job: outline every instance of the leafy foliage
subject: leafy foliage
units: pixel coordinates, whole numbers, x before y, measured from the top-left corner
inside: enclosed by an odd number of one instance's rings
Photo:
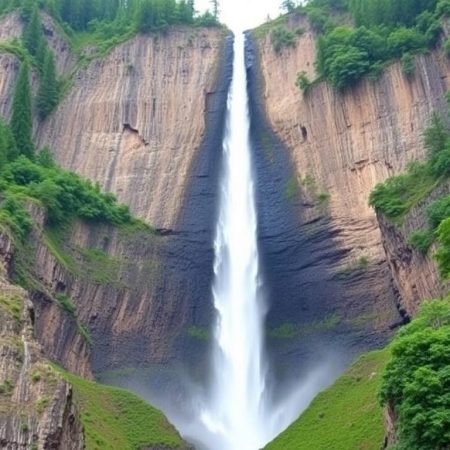
[[[278,26],[272,30],[271,36],[271,40],[274,50],[278,53],[284,48],[295,47],[296,43],[296,37],[295,33],[289,30],[283,26]]]
[[[3,160],[3,164],[0,168],[0,222],[8,225],[18,237],[24,238],[31,227],[31,221],[24,205],[24,199],[34,199],[46,207],[49,225],[58,225],[77,217],[90,221],[110,223],[116,225],[134,223],[127,206],[118,204],[114,195],[110,193],[101,193],[99,186],[71,172],[62,169],[55,164],[48,149],[44,149],[34,162],[23,154],[17,157],[16,146],[11,132],[6,124],[0,120],[0,154]]]
[[[448,298],[444,300],[435,300],[424,304],[417,318],[400,332],[392,344],[392,359],[389,363],[384,374],[380,395],[382,404],[392,406],[400,418],[398,430],[400,438],[399,449],[420,450],[446,448],[450,439],[450,303]]]

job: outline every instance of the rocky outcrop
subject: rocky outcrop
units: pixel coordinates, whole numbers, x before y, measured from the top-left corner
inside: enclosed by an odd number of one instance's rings
[[[84,448],[83,432],[75,405],[72,400],[72,387],[59,376],[44,358],[40,346],[33,337],[34,310],[31,302],[24,290],[9,283],[5,277],[7,273],[2,269],[0,279],[0,447],[10,450],[29,449],[49,449],[80,450]],[[7,268],[13,244],[8,235],[2,231],[0,238],[2,250],[1,254],[3,266]]]
[[[441,279],[436,263],[433,258],[434,248],[430,249],[426,255],[414,249],[408,242],[409,237],[413,231],[428,229],[429,225],[426,214],[427,207],[437,199],[449,194],[449,183],[445,183],[433,191],[430,195],[411,210],[400,224],[391,223],[383,214],[378,213],[378,220],[381,230],[383,247],[387,256],[387,260],[396,285],[400,295],[402,313],[409,316],[414,316],[423,300],[437,298],[448,292],[449,284]]]

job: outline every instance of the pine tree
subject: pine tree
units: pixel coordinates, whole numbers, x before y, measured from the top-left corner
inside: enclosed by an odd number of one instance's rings
[[[37,106],[40,117],[43,118],[47,117],[53,110],[57,104],[59,99],[59,92],[58,81],[56,75],[55,63],[52,51],[47,50],[44,65],[38,92],[37,95]]]
[[[24,29],[22,38],[24,46],[29,51],[31,55],[36,56],[39,48],[42,43],[43,38],[42,25],[40,20],[39,11],[36,4],[31,14],[31,16]]]
[[[26,62],[21,65],[15,88],[13,103],[11,123],[11,129],[16,143],[17,149],[19,153],[29,157],[32,157],[34,153],[34,146],[32,140],[32,115],[31,92],[29,77],[29,70],[28,65]]]
[[[17,151],[14,139],[10,129],[6,123],[0,118],[0,169],[8,161],[13,160],[17,155]]]
[[[211,0],[211,2],[213,10],[213,15],[216,21],[217,19],[218,21],[219,13],[219,1],[217,0]]]

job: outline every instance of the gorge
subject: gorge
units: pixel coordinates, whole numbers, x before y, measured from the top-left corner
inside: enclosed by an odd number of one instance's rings
[[[424,53],[413,54],[414,75],[406,75],[400,62],[389,60],[374,80],[367,76],[341,91],[317,73],[317,56],[326,31],[318,29],[310,11],[299,8],[242,35],[208,22],[169,24],[163,31],[141,30],[107,39],[86,30],[70,32],[67,20],[56,16],[44,1],[39,12],[43,36],[54,56],[62,92],[54,111],[44,118],[33,112],[33,139],[38,149],[48,147],[56,165],[93,180],[91,192],[110,192],[130,208],[133,219],[92,219],[90,208],[82,208],[67,221],[53,222],[50,191],[35,187],[46,180],[10,187],[15,173],[46,173],[56,182],[69,175],[54,175],[52,167],[31,168],[21,160],[2,163],[1,199],[0,234],[1,286],[0,443],[6,448],[115,449],[141,448],[262,449],[305,410],[325,426],[332,412],[307,408],[313,398],[343,374],[360,354],[386,347],[401,326],[416,316],[424,299],[445,296],[448,287],[431,252],[424,255],[411,244],[409,235],[428,226],[427,207],[448,193],[448,183],[435,183],[398,223],[369,205],[369,195],[378,183],[403,172],[411,162],[428,157],[422,136],[435,112],[446,117],[450,64],[443,48],[449,33],[445,17],[438,42]],[[32,96],[38,96],[41,69],[20,42],[27,23],[15,5],[3,10],[0,19],[0,114],[7,122],[13,113],[15,85],[24,62],[30,62]],[[385,407],[386,431],[376,395],[372,391],[350,422],[336,427],[351,436],[371,411],[377,435],[358,436],[358,445],[336,440],[310,449],[381,448],[383,437],[395,440],[395,414]],[[348,396],[356,386],[379,381],[388,355],[366,356],[349,371]],[[19,199],[31,224],[23,239],[4,213],[10,198]],[[299,420],[267,448],[303,449],[309,446],[289,439]],[[178,431],[158,412],[128,392],[102,386],[93,380],[125,388],[162,410]],[[331,19],[341,26],[346,14],[332,8]],[[298,88],[301,73],[312,81],[306,90]],[[288,42],[277,48],[274,38],[281,30]]]

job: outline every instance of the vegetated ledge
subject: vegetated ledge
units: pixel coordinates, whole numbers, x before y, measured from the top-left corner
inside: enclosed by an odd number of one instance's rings
[[[176,285],[177,279],[171,268],[162,269],[167,238],[146,227],[131,224],[120,227],[77,221],[58,227],[49,228],[45,225],[46,219],[44,211],[37,203],[29,203],[29,210],[33,219],[33,228],[27,240],[21,243],[17,240],[8,257],[10,275],[29,291],[35,307],[35,333],[47,356],[59,362],[66,368],[81,375],[89,376],[92,370],[166,361],[171,355],[173,341],[183,320],[183,308],[175,302],[161,302],[160,289],[171,291],[171,281]]]
[[[428,228],[427,208],[438,199],[450,195],[450,182],[446,181],[436,187],[424,198],[415,205],[402,217],[401,221],[393,221],[380,211],[377,212],[377,218],[381,233],[383,246],[399,296],[399,306],[403,316],[413,317],[424,299],[437,298],[441,297],[447,293],[450,287],[449,282],[442,279],[436,261],[433,256],[437,246],[433,244],[425,253],[413,247],[410,238],[413,233]]]

